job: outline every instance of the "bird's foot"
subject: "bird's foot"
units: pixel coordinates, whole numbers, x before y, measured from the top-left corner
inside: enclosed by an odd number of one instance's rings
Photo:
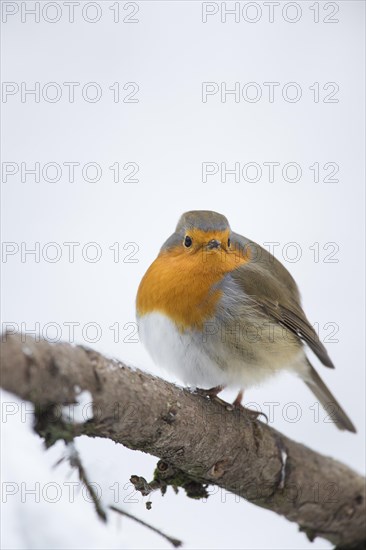
[[[234,409],[240,410],[246,413],[253,420],[257,420],[259,416],[263,416],[267,420],[266,421],[268,425],[268,418],[266,414],[261,411],[250,409],[246,407],[241,404],[234,404],[232,405],[236,408]]]
[[[220,398],[218,396],[219,393],[224,390],[225,386],[218,386],[208,389],[195,388],[195,393],[218,403],[226,407],[230,406],[229,404]]]
[[[260,415],[264,416],[268,424],[268,418],[265,413],[244,407],[241,403],[243,396],[243,391],[239,391],[238,395],[232,404],[228,403],[217,396],[218,394],[226,388],[223,386],[218,386],[208,389],[195,388],[195,393],[218,403],[223,406],[230,411],[239,410],[244,412],[249,415],[252,420],[256,420]]]
[[[224,386],[216,386],[209,389],[206,389],[196,388],[195,392],[202,396],[211,398],[216,397],[217,397],[218,393],[219,393],[224,390]]]
[[[266,414],[262,412],[247,408],[246,407],[242,405],[242,401],[244,393],[242,389],[238,394],[232,405],[234,409],[243,411],[251,417],[251,419],[256,420],[260,415],[264,416],[268,424],[268,418]]]

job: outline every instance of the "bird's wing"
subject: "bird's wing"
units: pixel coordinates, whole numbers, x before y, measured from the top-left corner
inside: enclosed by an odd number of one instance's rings
[[[265,250],[255,243],[247,241],[244,237],[234,234],[233,240],[241,246],[245,243],[247,248],[252,249],[252,260],[231,272],[231,276],[243,291],[260,310],[304,341],[312,350],[326,367],[335,368],[324,346],[308,320],[301,306],[301,298],[295,281],[283,265]]]
[[[323,364],[330,368],[334,368],[334,365],[331,360],[326,349],[320,340],[316,332],[307,319],[302,309],[300,308],[289,308],[280,304],[272,302],[268,300],[262,300],[257,297],[256,300],[257,304],[270,316],[295,334],[309,346]]]

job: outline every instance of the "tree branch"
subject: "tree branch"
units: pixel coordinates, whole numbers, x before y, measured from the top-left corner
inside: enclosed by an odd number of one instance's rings
[[[179,471],[185,479],[181,482],[170,479],[169,484],[187,486],[187,479],[197,484],[212,484],[234,493],[257,505],[273,511],[298,524],[312,541],[317,535],[334,543],[339,548],[366,548],[365,503],[365,479],[343,464],[293,441],[242,411],[228,410],[220,404],[173,385],[163,380],[130,368],[118,361],[104,357],[95,351],[66,343],[52,344],[42,340],[37,342],[30,336],[3,334],[1,346],[1,387],[35,404],[38,420],[51,406],[76,403],[79,391],[88,390],[93,398],[93,419],[81,424],[63,425],[61,434],[52,436],[71,440],[74,436],[83,434],[109,438],[132,449],[146,452],[160,458],[175,472]]]

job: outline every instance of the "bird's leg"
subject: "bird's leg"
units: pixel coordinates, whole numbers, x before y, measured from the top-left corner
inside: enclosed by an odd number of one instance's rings
[[[260,411],[256,411],[248,408],[242,405],[242,401],[244,394],[244,390],[240,390],[236,398],[233,403],[233,407],[244,411],[250,415],[253,420],[257,420],[258,416],[262,415],[266,418],[267,424],[268,422],[268,418],[266,414]]]
[[[242,401],[244,393],[244,390],[240,390],[236,398],[233,403],[233,406],[237,408],[241,408],[242,406]]]

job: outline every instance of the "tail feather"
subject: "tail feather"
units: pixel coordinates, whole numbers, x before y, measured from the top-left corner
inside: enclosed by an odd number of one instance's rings
[[[304,380],[306,384],[329,414],[337,427],[341,430],[347,430],[353,433],[356,433],[356,429],[352,422],[341,406],[308,360],[309,368],[308,377]]]

